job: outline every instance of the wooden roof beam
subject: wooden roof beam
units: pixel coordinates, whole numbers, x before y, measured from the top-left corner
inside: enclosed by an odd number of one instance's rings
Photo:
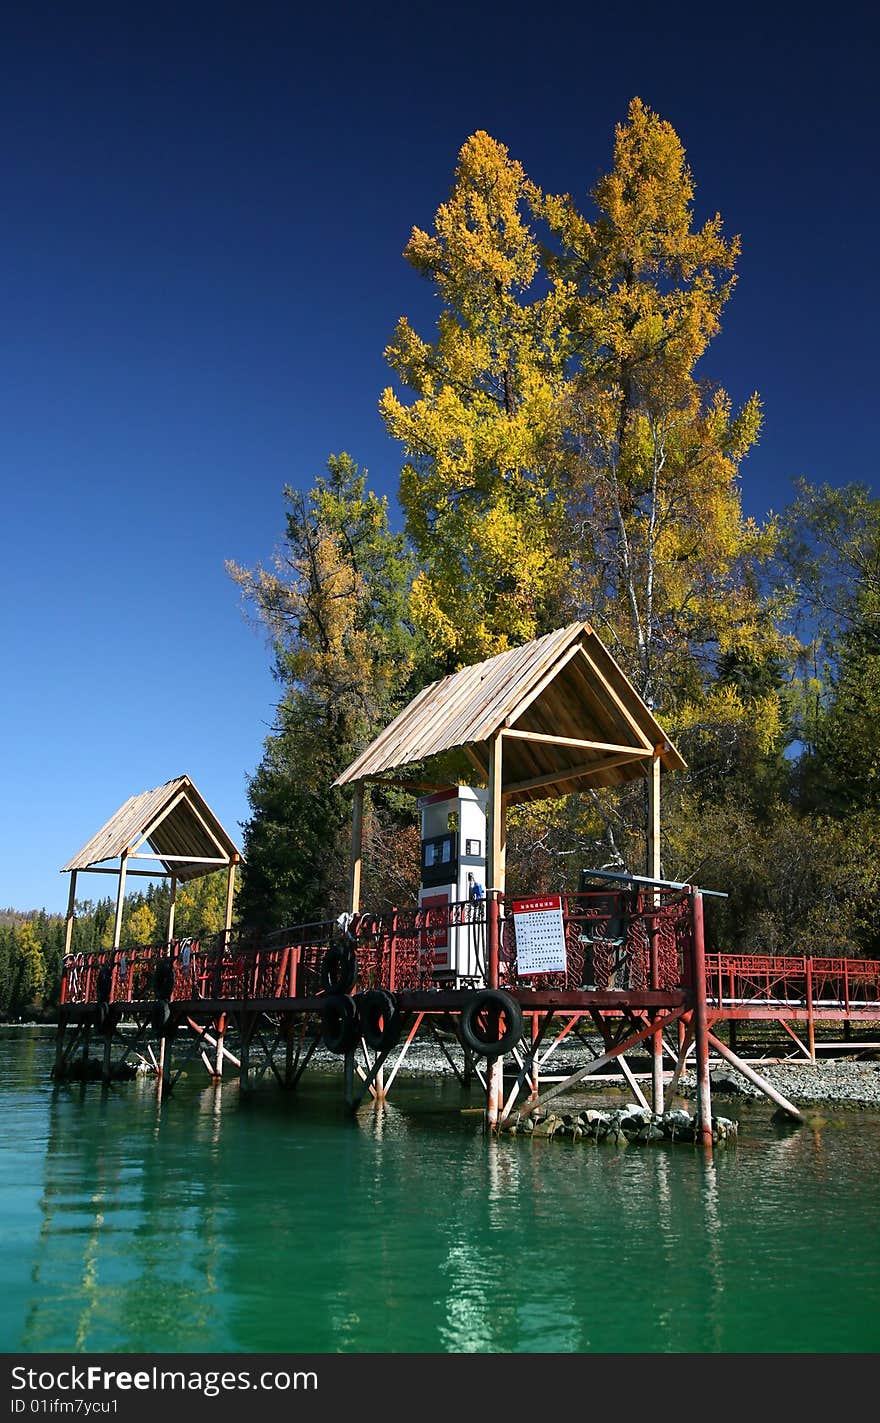
[[[137,876],[153,879],[166,879],[171,877],[171,873],[160,870],[130,869],[127,872],[128,877]],[[118,876],[120,869],[97,865],[81,867],[75,871],[65,871],[71,874],[98,873]]]
[[[186,792],[185,788],[179,791],[156,817],[143,829],[138,837],[130,847],[129,853],[132,854],[140,849],[143,844],[186,797]]]
[[[563,746],[612,754],[619,753],[639,757],[650,758],[654,753],[647,748],[547,734],[510,728],[505,728],[501,734],[506,738],[511,738],[554,746]]]
[[[653,745],[607,679],[582,644],[578,644],[578,649],[591,674],[594,684],[598,683],[608,700],[619,712],[625,720],[634,734],[637,741],[643,745],[649,754],[653,754]]]
[[[489,770],[483,763],[473,746],[465,745],[463,749],[467,757],[476,770],[480,773],[486,782],[488,782]]]
[[[191,812],[202,827],[208,837],[216,847],[224,858],[222,863],[230,864],[233,852],[237,854],[234,845],[232,851],[227,850],[204,817],[195,803],[195,797],[198,793],[190,782],[189,789],[194,794],[185,796],[185,802],[187,809]],[[212,814],[206,803],[202,801],[208,814]]]
[[[157,860],[162,863],[207,864],[222,866],[229,865],[231,857],[227,856],[222,858],[198,856],[186,854],[178,855],[152,852],[129,852],[127,859],[140,859]]]
[[[592,773],[603,772],[632,761],[652,756],[652,752],[636,751],[631,750],[626,753],[601,760],[591,761],[503,786],[504,793],[508,795],[555,784],[565,784]]]

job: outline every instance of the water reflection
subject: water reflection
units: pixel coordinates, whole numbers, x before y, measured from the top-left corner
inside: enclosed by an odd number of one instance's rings
[[[880,1119],[783,1133],[752,1108],[737,1146],[707,1154],[684,1145],[642,1148],[484,1137],[471,1100],[453,1084],[402,1085],[387,1104],[365,1104],[353,1120],[342,1111],[339,1077],[306,1080],[302,1094],[280,1092],[270,1084],[242,1098],[234,1081],[215,1089],[194,1073],[157,1114],[153,1084],[136,1081],[111,1089],[47,1086],[52,1044],[0,1070],[0,1109],[19,1126],[4,1145],[0,1172],[9,1292],[0,1303],[3,1347],[14,1350],[251,1351],[721,1351],[877,1349],[880,1317],[880,1255],[874,1221],[880,1153]]]

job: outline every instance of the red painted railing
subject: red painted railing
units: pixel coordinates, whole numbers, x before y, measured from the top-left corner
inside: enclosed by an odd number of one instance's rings
[[[161,965],[171,963],[175,974],[170,997],[181,1002],[202,999],[233,1001],[314,996],[321,992],[320,966],[330,944],[340,940],[340,930],[329,922],[283,930],[261,938],[222,934],[206,941],[189,940],[67,956],[63,965],[62,1004],[90,1003],[101,997],[113,1003],[139,1003],[169,996],[166,984],[160,991]],[[567,972],[517,977],[516,917],[509,913],[501,919],[500,982],[508,987],[634,989],[651,988],[652,945],[656,963],[653,986],[669,990],[681,985],[689,957],[690,917],[688,894],[665,891],[607,891],[562,896]],[[436,908],[397,910],[385,917],[359,913],[348,926],[356,951],[358,989],[381,986],[397,991],[433,988],[443,981],[435,966],[435,950],[454,933],[468,935],[475,970],[471,982],[482,983],[486,975],[486,901],[476,901]]]
[[[791,1006],[805,1006],[809,1000],[814,1006],[862,1010],[876,1006],[880,1014],[880,961],[845,958],[829,958],[771,955],[743,955],[706,953],[707,999],[716,1006],[787,1004]]]

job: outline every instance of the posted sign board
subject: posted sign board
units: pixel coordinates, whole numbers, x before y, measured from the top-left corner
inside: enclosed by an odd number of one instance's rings
[[[516,936],[517,954],[517,970],[520,975],[566,972],[566,950],[561,898],[558,894],[526,899],[514,900],[512,904]]]

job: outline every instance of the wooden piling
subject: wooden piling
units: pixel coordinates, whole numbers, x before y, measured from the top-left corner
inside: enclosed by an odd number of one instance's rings
[[[656,746],[648,778],[648,800],[647,873],[650,879],[659,880],[661,871],[661,822],[660,811],[661,765],[660,756],[662,748]],[[661,1116],[663,1109],[664,1092],[663,1075],[663,1046],[662,1033],[656,1032],[651,1040],[652,1078],[652,1111]],[[649,943],[650,947],[650,981],[652,989],[660,989],[659,952],[655,918],[650,919]],[[658,907],[659,896],[655,890],[651,896],[653,909]]]
[[[222,1083],[224,1056],[224,1045],[226,1025],[226,1015],[222,1013],[217,1017],[216,1040],[216,1048],[213,1074],[213,1080],[216,1086]]]
[[[692,912],[692,984],[697,1082],[697,1111],[699,1140],[705,1145],[712,1145],[711,1083],[709,1072],[709,1041],[706,996],[706,977],[703,902],[701,891],[694,889],[691,894]]]

